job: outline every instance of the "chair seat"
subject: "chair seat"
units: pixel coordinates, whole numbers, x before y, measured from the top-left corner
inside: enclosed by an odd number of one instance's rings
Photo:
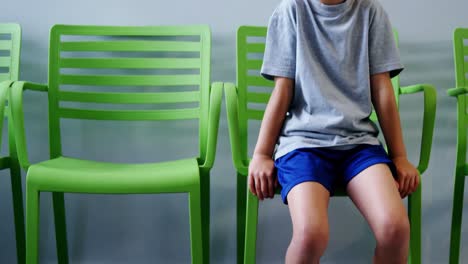
[[[199,185],[199,167],[196,158],[154,163],[132,164],[101,162],[64,157],[61,157],[38,163],[29,167],[27,175],[27,183],[29,187],[34,188],[40,191],[62,192],[91,193],[112,193],[116,194],[121,193],[135,193],[188,192]]]

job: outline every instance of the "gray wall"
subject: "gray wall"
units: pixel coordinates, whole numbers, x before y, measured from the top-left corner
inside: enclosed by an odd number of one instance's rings
[[[53,24],[151,25],[168,24],[210,24],[213,32],[212,81],[235,81],[235,31],[240,24],[265,25],[278,0],[272,1],[261,0],[221,1],[208,0],[190,1],[109,0],[59,1],[50,0],[38,1],[15,0],[2,3],[1,22],[16,22],[22,24],[23,36],[21,67],[21,79],[46,83],[48,32]],[[433,0],[381,0],[399,33],[402,58],[407,68],[402,75],[402,84],[431,83],[438,87],[438,111],[431,163],[423,181],[423,263],[448,263],[449,238],[455,149],[455,99],[447,97],[445,91],[454,85],[451,39],[453,29],[458,26],[468,27],[465,14],[468,9],[468,2],[464,0],[439,1]],[[80,195],[66,195],[68,234],[72,263],[188,263],[190,256],[186,194],[126,196]],[[185,138],[186,131],[193,131],[194,123],[161,125],[156,123],[125,123],[81,121],[65,121],[63,132],[65,155],[101,160],[139,162],[194,156],[197,149],[195,138]],[[211,259],[213,263],[235,263],[235,175],[230,156],[224,109],[222,115],[216,164],[212,172],[211,201]],[[330,204],[331,239],[322,263],[370,263],[374,241],[366,223],[347,198],[334,198]],[[291,228],[287,208],[277,199],[261,203],[259,224],[258,263],[281,263],[290,238]],[[47,159],[48,153],[46,97],[42,94],[29,92],[25,95],[28,143],[31,161],[36,162]],[[0,263],[16,263],[9,175],[3,170],[0,175]],[[406,143],[411,160],[417,163],[421,122],[422,97],[412,95],[401,99],[401,111]],[[56,263],[50,194],[43,194],[41,202],[41,237],[40,241],[41,263]],[[463,230],[462,263],[468,263],[468,224],[465,219]],[[253,126],[252,133],[256,132],[258,127]]]

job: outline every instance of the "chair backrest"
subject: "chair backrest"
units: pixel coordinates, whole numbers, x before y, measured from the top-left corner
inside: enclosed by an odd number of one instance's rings
[[[239,118],[239,126],[241,141],[241,149],[243,154],[247,159],[248,125],[248,120],[262,120],[265,108],[274,87],[274,82],[267,80],[261,76],[260,71],[262,65],[267,31],[267,27],[247,26],[242,26],[238,29],[237,36],[237,79]],[[391,79],[393,85],[397,102],[400,94],[399,75]],[[372,121],[377,121],[377,119],[374,111],[371,116]],[[398,44],[398,36],[396,31],[394,31],[394,38]]]
[[[468,28],[457,28],[454,32],[453,40],[455,73],[456,77],[456,87],[468,87],[468,81]],[[467,125],[467,103],[466,105],[467,95],[459,95],[457,98],[457,119],[458,123],[457,140],[457,166],[466,166],[466,158],[467,136],[466,123]]]
[[[468,86],[468,32],[468,28],[457,28],[454,33],[453,46],[454,44],[454,57],[456,76],[456,87],[464,87]]]
[[[207,130],[208,107],[210,84],[210,66],[211,34],[208,26],[148,26],[140,27],[118,26],[82,26],[56,25],[51,29],[49,63],[49,120],[51,157],[61,156],[60,127],[60,119],[123,120],[160,120],[199,119],[199,135],[206,135],[202,130]],[[200,136],[200,153],[204,155],[206,138]]]
[[[0,82],[8,80],[16,81],[19,77],[19,64],[21,41],[21,30],[20,25],[16,24],[0,24]]]
[[[0,24],[0,83],[4,81],[17,81],[19,78],[19,70],[21,43],[21,28],[19,24],[9,23]],[[5,107],[6,103],[7,91],[1,93],[2,100],[0,103],[0,117],[9,117],[10,113],[7,106]],[[16,155],[16,150],[14,147],[13,133],[10,124],[9,126],[10,155]],[[3,120],[0,126],[0,140],[2,137]],[[12,119],[8,118],[9,123]]]

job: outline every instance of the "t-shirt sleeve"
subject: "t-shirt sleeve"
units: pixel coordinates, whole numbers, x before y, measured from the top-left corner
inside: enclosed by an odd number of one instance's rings
[[[399,53],[389,18],[385,11],[381,6],[377,4],[375,10],[375,12],[370,22],[369,37],[369,59],[370,73],[371,75],[385,72],[389,72],[391,78],[397,76],[404,68],[401,63]]]
[[[272,80],[276,77],[286,77],[291,79],[295,79],[296,55],[296,29],[295,8],[293,4],[293,1],[283,0],[279,6],[276,9],[270,18],[266,40],[266,44],[261,73],[266,79]]]

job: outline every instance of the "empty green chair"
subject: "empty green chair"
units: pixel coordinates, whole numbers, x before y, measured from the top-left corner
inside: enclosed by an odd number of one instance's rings
[[[17,81],[19,74],[19,64],[21,41],[21,27],[17,24],[0,24],[0,116],[10,117],[10,113],[9,108],[5,109],[5,105],[7,98],[9,88],[13,81]],[[16,238],[17,258],[18,263],[25,263],[25,236],[24,223],[23,200],[22,194],[21,173],[20,167],[18,161],[13,129],[12,123],[12,119],[8,118],[9,157],[0,157],[0,169],[10,169],[14,216]],[[1,128],[4,122],[0,122],[0,140],[2,132]]]
[[[39,224],[39,197],[41,192],[52,192],[56,226],[58,258],[60,263],[68,263],[66,239],[64,193],[131,194],[175,193],[188,193],[189,207],[192,263],[209,263],[209,174],[214,161],[222,90],[222,83],[210,84],[210,64],[211,34],[208,26],[164,26],[158,27],[78,26],[56,25],[51,30],[49,60],[49,76],[47,85],[24,82],[13,83],[10,101],[17,138],[18,153],[21,166],[27,169],[26,200],[27,261],[32,264],[38,262]],[[149,121],[198,119],[199,157],[155,163],[131,164],[102,162],[65,157],[62,153],[60,119]],[[47,92],[49,103],[49,121],[50,159],[36,164],[29,164],[26,146],[22,100],[22,92],[29,89]],[[119,92],[119,87],[160,87],[171,90],[163,92]],[[177,91],[176,87],[191,87],[190,91]],[[141,105],[152,105],[151,109],[141,111]],[[103,73],[103,69],[112,70],[110,74]],[[156,105],[170,107],[154,109]],[[92,104],[101,104],[107,107],[97,107]],[[97,91],[98,86],[106,88]]]
[[[457,136],[456,157],[453,201],[450,248],[450,264],[460,263],[459,262],[461,230],[462,224],[463,202],[465,176],[468,175],[468,167],[466,161],[466,143],[467,131],[466,127],[467,123],[467,107],[468,77],[468,63],[465,58],[468,56],[468,28],[457,28],[454,33],[453,43],[454,49],[454,56],[456,83],[456,88],[448,89],[448,95],[453,96],[457,98]]]
[[[256,247],[258,212],[258,199],[247,188],[247,180],[249,160],[248,153],[248,126],[250,120],[259,120],[263,118],[264,108],[260,109],[259,104],[267,105],[274,83],[263,78],[260,74],[267,30],[266,27],[241,26],[237,33],[237,85],[225,83],[225,89],[230,141],[232,152],[233,162],[237,172],[237,263],[254,264],[256,260]],[[394,77],[392,81],[397,99],[400,94],[410,94],[418,92],[424,92],[424,112],[422,134],[422,139],[418,169],[421,174],[425,171],[428,165],[431,149],[436,107],[436,89],[429,85],[416,85],[405,87],[399,87],[399,77]],[[417,191],[410,196],[408,201],[409,205],[408,209],[411,226],[410,258],[412,263],[421,263],[421,184]],[[342,197],[346,193],[342,190],[337,193]],[[374,113],[372,119],[376,119]]]

